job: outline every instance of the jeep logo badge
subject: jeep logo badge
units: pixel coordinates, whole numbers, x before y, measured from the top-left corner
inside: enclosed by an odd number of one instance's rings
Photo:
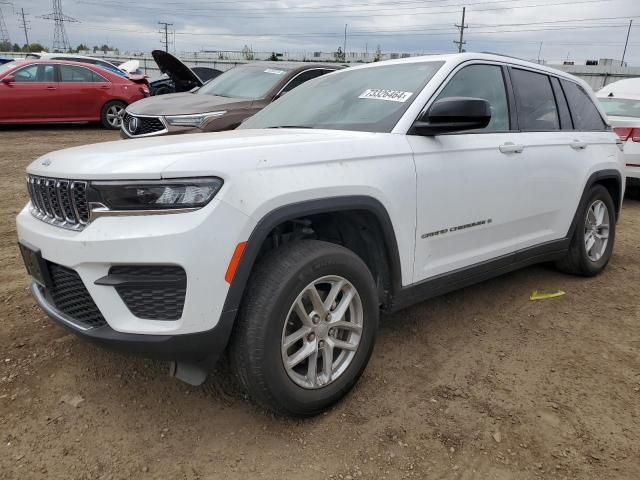
[[[48,166],[52,164],[50,163],[52,163],[50,159],[46,159],[40,164],[43,166]]]

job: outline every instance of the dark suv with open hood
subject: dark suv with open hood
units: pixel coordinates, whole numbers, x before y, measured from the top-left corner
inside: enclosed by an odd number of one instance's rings
[[[122,122],[121,137],[126,138],[135,138],[171,134],[221,131],[234,129],[244,120],[253,115],[284,94],[303,83],[312,79],[342,68],[340,65],[278,62],[256,62],[236,67],[226,72],[197,89],[187,92],[152,97],[132,104],[127,109]]]

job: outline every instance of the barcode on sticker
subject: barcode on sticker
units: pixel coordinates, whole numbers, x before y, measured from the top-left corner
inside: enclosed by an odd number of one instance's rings
[[[407,101],[411,97],[413,93],[411,92],[407,92],[394,90],[380,89],[368,89],[357,98],[364,99],[376,99],[380,100],[393,101],[403,103]]]
[[[266,73],[268,73],[277,75],[281,75],[285,73],[284,71],[280,70],[271,69],[267,69],[263,71]]]

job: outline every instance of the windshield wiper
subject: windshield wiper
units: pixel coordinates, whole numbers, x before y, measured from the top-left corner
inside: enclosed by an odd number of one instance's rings
[[[283,126],[278,126],[266,127],[269,129],[312,129],[315,127],[307,126],[287,125],[281,125]]]

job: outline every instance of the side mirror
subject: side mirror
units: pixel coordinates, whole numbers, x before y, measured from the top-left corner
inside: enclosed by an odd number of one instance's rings
[[[485,128],[489,123],[491,119],[491,110],[490,103],[486,100],[477,98],[463,97],[450,97],[436,101],[423,116],[418,119],[414,124],[410,132],[418,135],[431,136],[446,133]]]
[[[16,77],[12,75],[8,75],[2,79],[2,83],[7,84],[15,83],[16,81]]]

